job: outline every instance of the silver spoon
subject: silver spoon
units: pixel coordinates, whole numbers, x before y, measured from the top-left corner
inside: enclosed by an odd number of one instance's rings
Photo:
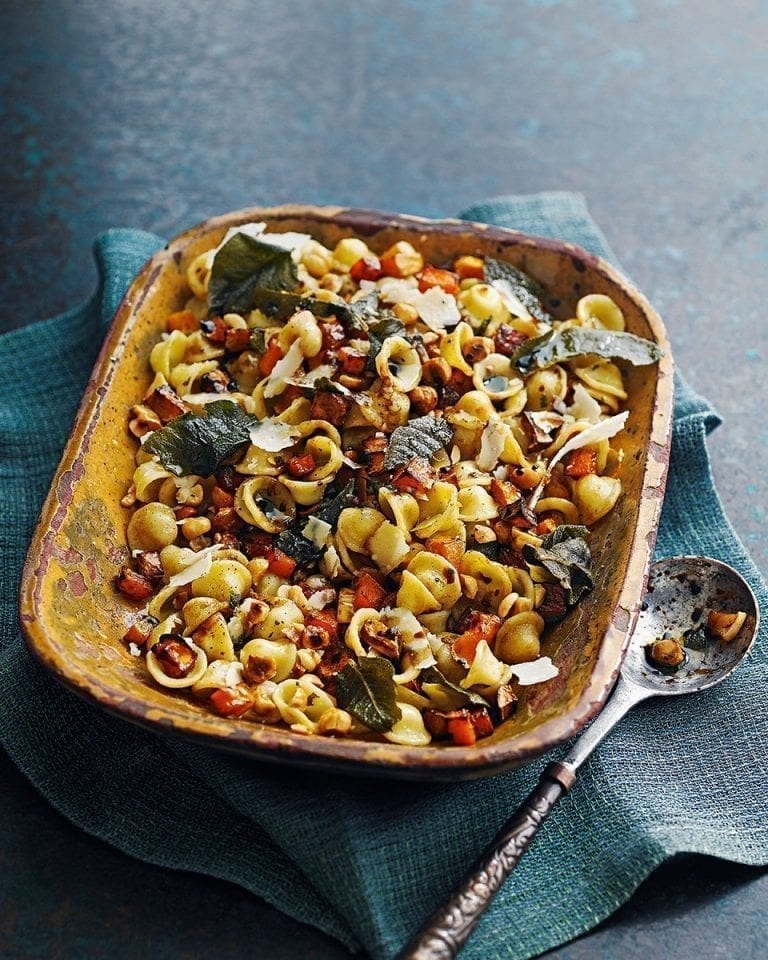
[[[752,649],[759,623],[759,612],[754,594],[741,576],[732,567],[710,558],[685,556],[658,561],[651,567],[647,590],[617,684],[606,706],[561,761],[548,764],[535,788],[472,867],[448,901],[438,908],[399,954],[397,960],[448,960],[455,957],[510,872],[514,869],[541,825],[560,797],[574,784],[578,768],[629,709],[647,698],[698,692],[719,683],[731,673]],[[649,648],[656,640],[666,637],[679,638],[687,630],[695,631],[684,640],[685,661],[675,669],[656,667],[648,656]],[[695,628],[703,627],[711,610],[730,613],[745,612],[746,619],[735,638],[725,643]]]

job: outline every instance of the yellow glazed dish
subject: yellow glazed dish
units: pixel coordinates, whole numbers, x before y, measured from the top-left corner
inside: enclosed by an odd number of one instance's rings
[[[642,296],[610,266],[574,246],[460,221],[432,221],[365,211],[286,207],[242,211],[216,218],[180,236],[149,261],[124,297],[97,363],[28,556],[22,588],[22,625],[31,649],[54,674],[76,692],[123,717],[157,730],[169,730],[259,758],[309,764],[357,773],[444,779],[486,775],[520,764],[574,734],[603,704],[615,680],[640,600],[653,547],[666,476],[672,412],[672,362],[661,320]],[[120,504],[133,472],[136,443],[126,429],[126,411],[143,398],[152,376],[147,360],[169,313],[182,309],[187,298],[186,272],[196,255],[218,244],[230,226],[264,220],[271,232],[306,232],[331,249],[342,237],[361,236],[373,251],[383,251],[397,241],[410,240],[432,264],[444,265],[463,254],[504,259],[533,277],[546,290],[546,306],[556,319],[565,319],[583,294],[607,294],[623,311],[628,331],[657,343],[665,352],[658,364],[624,370],[630,418],[621,435],[623,494],[612,512],[591,530],[595,588],[560,622],[546,632],[542,650],[560,670],[552,680],[521,689],[517,712],[474,746],[412,746],[361,739],[331,739],[213,714],[204,707],[148,680],[143,660],[137,660],[119,640],[137,611],[114,587],[116,572],[129,556],[125,533],[128,511]]]

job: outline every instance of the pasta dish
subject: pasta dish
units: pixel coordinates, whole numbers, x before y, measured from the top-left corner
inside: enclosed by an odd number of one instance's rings
[[[126,534],[131,557],[116,577],[116,587],[137,609],[123,641],[146,664],[147,681],[192,698],[219,716],[288,727],[301,734],[379,738],[401,744],[475,744],[514,712],[520,687],[545,682],[558,675],[558,666],[541,653],[548,626],[564,618],[592,586],[589,529],[608,514],[622,495],[621,433],[627,421],[624,366],[654,363],[661,354],[655,344],[625,331],[622,311],[610,297],[592,292],[569,304],[551,303],[537,281],[506,261],[461,254],[450,263],[431,264],[406,240],[375,252],[359,237],[345,237],[331,250],[303,233],[270,233],[263,222],[230,229],[218,246],[196,257],[186,269],[190,299],[168,316],[148,359],[154,378],[143,399],[129,410],[128,430],[138,441],[135,472],[122,504],[129,510]]]

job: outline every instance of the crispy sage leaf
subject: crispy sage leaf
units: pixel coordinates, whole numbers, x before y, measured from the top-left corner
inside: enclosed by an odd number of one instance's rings
[[[591,553],[585,538],[588,534],[587,528],[580,525],[561,525],[545,538],[540,546],[524,545],[523,554],[528,563],[541,565],[553,575],[566,591],[570,605],[576,603],[583,593],[592,588],[591,565]]]
[[[536,281],[519,269],[508,263],[491,258],[486,258],[484,272],[486,282],[490,283],[494,280],[504,280],[508,282],[514,294],[536,320],[543,322],[549,322],[551,318],[542,305],[543,291]]]
[[[443,419],[426,415],[411,421],[405,425],[395,429],[390,438],[383,464],[384,470],[390,470],[407,463],[414,458],[427,459],[442,447],[448,446],[453,438],[453,428]]]
[[[378,294],[374,291],[350,303],[331,302],[289,292],[285,290],[258,288],[253,291],[252,306],[260,311],[275,322],[284,322],[300,310],[309,310],[316,318],[327,318],[334,317],[348,330],[362,332],[368,331],[369,324],[375,323],[380,317],[378,309]]]
[[[165,468],[178,476],[191,475],[207,476],[215,472],[223,461],[234,453],[244,444],[249,442],[249,430],[260,422],[258,418],[243,411],[237,404],[222,399],[208,404],[202,413],[187,413],[173,420],[166,426],[153,432],[144,444],[143,449],[157,456]]]
[[[303,296],[283,290],[258,288],[254,290],[252,304],[254,308],[258,309],[273,321],[280,322],[287,320],[297,312],[301,310],[309,310],[316,317],[324,318],[335,316],[343,306],[311,297]]]
[[[489,559],[493,561],[499,561],[501,554],[501,544],[497,541],[492,541],[485,543],[472,543],[472,550],[481,553]]]
[[[653,342],[629,333],[574,327],[558,330],[553,330],[540,337],[527,341],[520,346],[512,358],[513,364],[523,375],[578,356],[593,355],[605,358],[623,359],[638,367],[654,363],[663,355],[663,351]]]
[[[327,376],[323,376],[315,379],[312,385],[312,389],[317,392],[327,392],[336,393],[345,396],[352,396],[352,392],[342,384],[333,380]]]
[[[584,593],[589,591],[593,585],[591,573],[591,553],[585,538],[588,534],[587,527],[580,525],[561,525],[545,538],[540,546],[536,547],[529,544],[523,547],[524,558],[530,564],[537,564],[544,567],[561,585],[566,591],[569,604],[574,605]]]
[[[209,311],[214,314],[223,314],[227,312],[246,312],[253,308],[254,291],[258,289],[292,290],[298,285],[298,277],[290,250],[275,246],[243,233],[236,233],[215,255],[211,272],[208,293]]]
[[[340,707],[346,710],[367,727],[377,732],[385,732],[391,729],[395,722],[401,718],[401,712],[396,699],[396,686],[393,679],[394,669],[392,663],[381,657],[362,657],[359,663],[349,662],[336,677],[336,698]]]
[[[261,356],[267,351],[267,343],[266,330],[255,328],[250,332],[249,345],[249,349]]]
[[[379,294],[377,290],[372,290],[366,294],[348,303],[339,315],[338,318],[343,325],[349,329],[366,332],[370,326],[378,321],[381,316],[379,305]]]
[[[393,314],[385,312],[381,319],[368,327],[368,336],[370,347],[368,358],[368,362],[372,369],[375,369],[374,361],[381,349],[384,342],[390,336],[405,336],[405,328],[401,321]]]
[[[284,552],[291,556],[301,565],[305,566],[315,561],[323,551],[310,540],[304,536],[301,529],[297,527],[283,532],[275,539],[275,545]],[[335,529],[342,510],[356,503],[355,492],[355,481],[351,479],[338,494],[324,498],[313,513],[316,518],[329,524]]]

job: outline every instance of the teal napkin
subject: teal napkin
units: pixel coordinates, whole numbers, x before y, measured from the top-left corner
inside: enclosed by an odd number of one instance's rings
[[[223,878],[245,887],[297,920],[310,923],[378,960],[391,957],[446,894],[530,788],[545,760],[522,770],[471,783],[424,785],[325,777],[258,764],[141,730],[85,704],[58,685],[32,660],[17,632],[16,592],[23,555],[104,330],[133,274],[163,240],[139,231],[110,230],[95,241],[100,287],[88,305],[0,338],[0,361],[6,396],[0,410],[0,501],[3,505],[0,631],[0,740],[17,765],[56,808],[77,825],[140,860]],[[462,955],[469,960],[522,960],[569,940],[610,915],[657,865],[678,851],[705,853],[747,864],[768,863],[766,649],[762,636],[750,661],[733,678],[696,699],[647,705],[629,716],[594,756],[478,927]],[[705,553],[733,564],[747,577],[765,610],[766,587],[724,515],[710,475],[705,436],[720,420],[682,381],[678,383],[671,471],[656,553]],[[464,217],[568,239],[612,259],[604,239],[577,195],[551,193],[493,200],[465,211]],[[179,809],[186,813],[183,831],[176,828]]]

